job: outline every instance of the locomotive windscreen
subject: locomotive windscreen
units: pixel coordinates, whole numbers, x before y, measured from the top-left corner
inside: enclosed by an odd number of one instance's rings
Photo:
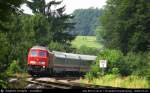
[[[32,56],[38,56],[38,51],[34,50],[32,50],[30,54]]]

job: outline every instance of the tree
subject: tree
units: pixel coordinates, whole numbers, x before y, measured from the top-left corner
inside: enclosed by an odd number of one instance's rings
[[[2,31],[2,27],[4,29],[5,28],[2,22],[4,22],[8,21],[9,18],[10,20],[10,16],[13,12],[14,14],[18,13],[16,14],[21,13],[21,10],[19,8],[21,4],[25,2],[25,0],[1,0],[0,3],[0,26]]]
[[[149,32],[150,16],[148,12],[150,11],[150,1],[148,0],[108,0],[106,5],[103,11],[103,15],[101,16],[101,20],[103,31],[105,34],[104,33],[102,37],[104,37],[105,43],[104,43],[107,48],[111,48],[120,49],[125,54],[129,51],[137,52],[142,51],[147,51],[149,50],[150,38],[149,40],[150,34]]]
[[[75,28],[71,30],[73,31],[71,33],[75,35],[77,34],[78,35],[95,35],[95,31],[94,31],[96,27],[96,26],[100,25],[100,23],[98,19],[99,16],[101,16],[101,10],[100,10],[96,8],[97,9],[91,8],[87,9],[78,9],[76,10],[71,14],[75,17],[72,19],[72,23],[73,22],[77,23],[75,24]]]
[[[52,40],[56,42],[69,44],[72,39],[73,41],[74,37],[69,34],[69,31],[72,27],[73,29],[73,23],[72,23],[68,20],[72,18],[72,16],[64,14],[63,12],[65,11],[65,6],[63,6],[59,8],[52,10],[51,7],[53,6],[57,7],[56,6],[62,3],[62,1],[58,1],[58,2],[54,0],[51,1],[47,3],[46,4],[45,0],[33,0],[32,2],[28,1],[27,4],[31,9],[32,9],[33,13],[38,13],[39,15],[39,13],[45,16],[51,25],[51,30],[53,36]]]
[[[0,18],[0,45],[1,43],[0,48],[1,46],[0,53],[1,54],[0,57],[1,71],[5,71],[6,67],[7,68],[9,61],[8,62],[9,58],[8,60],[9,51],[11,50],[10,43],[12,41],[9,41],[9,37],[10,35],[8,34],[11,29],[10,30],[11,26],[9,25],[9,21],[11,22],[13,18],[12,14],[16,15],[20,13],[21,13],[20,8],[19,8],[22,3],[24,3],[25,0],[1,0],[0,3],[0,15],[1,13]]]
[[[12,15],[12,14],[17,15],[22,13],[19,7],[20,7],[21,4],[24,3],[25,0],[1,0],[0,3],[0,72],[1,70],[0,77],[0,88],[6,88],[7,84],[6,80],[7,80],[8,77],[7,76],[5,72],[11,61],[10,62],[9,58],[11,47],[10,42],[8,36],[9,38],[9,34],[8,34],[10,30],[11,26],[9,26],[9,22],[11,22],[13,18]]]

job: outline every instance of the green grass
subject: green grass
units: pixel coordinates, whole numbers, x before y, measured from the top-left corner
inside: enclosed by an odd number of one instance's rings
[[[82,45],[89,47],[98,48],[102,48],[102,45],[100,44],[96,41],[96,37],[94,36],[78,36],[75,38],[76,39],[72,41],[72,46],[76,48],[80,48],[80,46],[84,46]]]
[[[150,87],[146,79],[141,77],[135,76],[122,77],[118,76],[110,75],[105,75],[105,76],[97,78],[92,79],[94,80],[83,79],[79,80],[83,83],[96,85],[107,86],[119,87],[124,88],[150,88]]]

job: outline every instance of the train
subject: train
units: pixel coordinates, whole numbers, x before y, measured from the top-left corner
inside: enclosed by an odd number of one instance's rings
[[[52,75],[59,74],[63,75],[68,74],[72,74],[76,75],[83,74],[91,70],[91,66],[94,62],[96,58],[96,56],[90,55],[85,55],[69,53],[57,51],[50,51],[47,47],[41,46],[34,46],[28,50],[28,54],[27,69],[28,73],[33,76],[34,75]]]

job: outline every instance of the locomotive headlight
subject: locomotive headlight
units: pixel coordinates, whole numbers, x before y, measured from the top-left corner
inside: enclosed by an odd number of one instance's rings
[[[30,61],[30,64],[36,64],[36,61]]]
[[[45,62],[40,62],[40,64],[45,65]]]

